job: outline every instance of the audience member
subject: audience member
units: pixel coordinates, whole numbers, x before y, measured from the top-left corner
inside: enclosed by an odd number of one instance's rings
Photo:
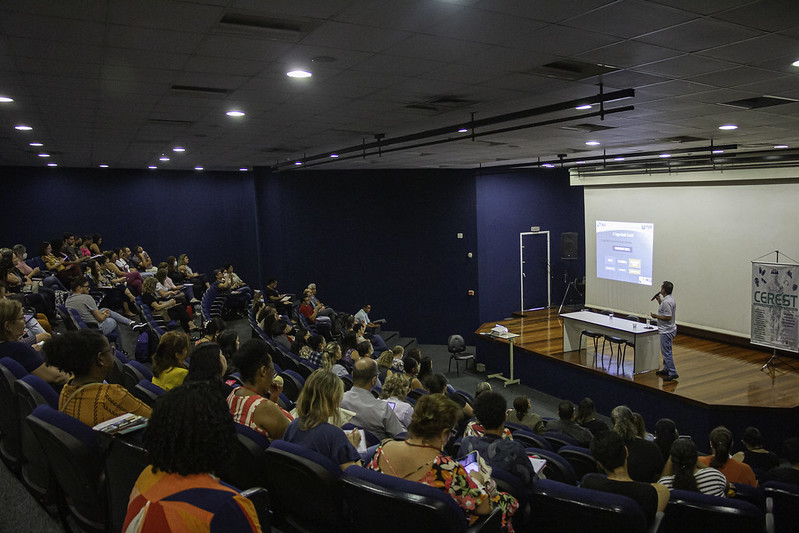
[[[799,485],[799,438],[790,438],[785,440],[782,446],[781,453],[782,457],[787,460],[789,466],[778,466],[764,473],[760,478],[761,483],[765,483],[769,481],[774,481],[796,485]]]
[[[400,372],[404,372],[403,358],[404,354],[404,347],[400,345],[396,345],[392,350],[394,357],[392,365],[392,370]]]
[[[341,429],[340,406],[344,392],[342,382],[334,373],[320,369],[313,372],[306,381],[297,401],[297,418],[290,423],[283,436],[284,440],[306,447],[331,459],[341,466],[342,470],[353,464],[360,464],[360,456],[356,448],[360,442],[360,434],[356,429],[347,433]]]
[[[20,302],[0,297],[0,357],[10,357],[19,363],[27,372],[59,387],[65,383],[70,378],[69,374],[60,371],[56,368],[48,365],[40,353],[29,346],[19,341],[25,330],[25,317]]]
[[[248,426],[262,434],[269,439],[281,439],[293,417],[276,404],[283,387],[281,383],[275,379],[274,369],[267,345],[262,339],[250,339],[244,343],[234,357],[234,363],[239,370],[243,386],[235,388],[226,399],[235,422]]]
[[[656,513],[664,511],[669,499],[669,491],[667,487],[659,483],[648,483],[633,480],[628,472],[627,451],[624,440],[614,429],[598,434],[592,441],[590,445],[591,454],[596,460],[601,470],[606,473],[607,477],[597,474],[590,474],[583,478],[582,486],[590,489],[623,495],[635,500],[641,507],[649,525],[653,523]]]
[[[654,437],[654,441],[660,450],[663,458],[669,458],[672,444],[678,437],[679,435],[674,421],[667,418],[662,418],[657,421],[655,425]]]
[[[645,440],[649,441],[654,442],[654,435],[646,431],[646,425],[642,415],[636,412],[633,412],[633,423],[636,432],[636,436]]]
[[[331,371],[338,376],[341,377],[349,375],[349,371],[341,364],[342,356],[341,346],[336,342],[331,342],[326,345],[323,352],[322,367],[323,369]]]
[[[465,397],[455,392],[448,392],[448,382],[445,376],[439,372],[428,377],[424,384],[424,388],[431,394],[440,394],[447,397],[461,407],[462,411],[462,417],[458,420],[458,424],[456,430],[458,436],[464,434],[467,427],[467,422],[474,417],[474,413],[471,404],[467,401]],[[474,431],[470,435],[481,436],[482,427],[474,421],[473,427]]]
[[[577,407],[576,422],[591,432],[593,436],[609,429],[608,425],[604,422],[596,419],[596,406],[591,398],[586,397],[581,400]]]
[[[705,466],[698,461],[698,455],[696,447],[692,439],[688,438],[681,438],[674,441],[671,449],[669,462],[664,470],[664,476],[657,481],[670,489],[688,490],[721,497],[726,495],[727,481],[723,474],[715,468]],[[670,469],[671,474],[667,474]]]
[[[743,484],[753,486],[757,486],[757,480],[752,468],[748,465],[731,458],[733,442],[732,434],[725,426],[718,426],[712,430],[709,437],[711,450],[713,455],[700,457],[699,459],[704,465],[713,467],[721,471],[730,483]]]
[[[410,382],[410,387],[412,390],[419,389],[424,389],[425,387],[422,382],[418,378],[419,362],[408,354],[403,361],[403,365],[404,371]]]
[[[369,431],[380,439],[391,438],[406,430],[393,411],[384,400],[376,399],[370,392],[375,385],[378,373],[376,361],[368,358],[362,358],[355,362],[353,372],[353,387],[348,391],[344,393],[341,407],[356,413],[350,421],[354,425]]]
[[[593,437],[589,430],[581,426],[574,421],[576,413],[574,404],[567,400],[559,403],[558,410],[559,420],[551,420],[546,423],[545,431],[550,431],[559,432],[577,441],[579,446],[588,447]]]
[[[132,413],[149,417],[152,410],[120,385],[104,383],[114,366],[114,356],[108,341],[100,332],[88,329],[68,332],[55,337],[45,343],[44,351],[49,364],[75,376],[62,388],[59,399],[59,410],[77,419],[91,427],[126,413]]]
[[[485,391],[475,398],[473,409],[478,422],[483,426],[484,432],[483,436],[465,436],[462,441],[458,456],[464,456],[472,451],[477,450],[481,457],[494,469],[498,468],[513,474],[526,486],[531,486],[535,475],[533,468],[525,450],[525,446],[519,442],[504,438],[507,402],[503,396],[492,391]]]
[[[266,301],[271,304],[282,314],[290,314],[292,307],[290,295],[279,293],[276,288],[278,283],[276,279],[270,278],[264,290],[264,293],[266,297]]]
[[[433,361],[431,357],[426,356],[422,358],[419,368],[419,373],[417,377],[423,384],[426,377],[433,374]]]
[[[158,531],[262,531],[252,502],[242,496],[233,488],[219,481],[214,475],[224,461],[233,455],[236,444],[236,432],[224,400],[211,385],[203,383],[191,383],[176,388],[159,399],[144,435],[144,444],[151,464],[140,474],[131,493],[123,531],[153,532]]]
[[[132,321],[126,317],[107,308],[99,309],[95,300],[89,293],[90,284],[86,278],[81,276],[73,279],[71,286],[73,293],[65,300],[65,306],[69,309],[74,309],[83,321],[89,326],[96,326],[104,334],[119,343],[120,339],[118,324],[129,326],[135,331],[143,329],[146,325]]]
[[[187,334],[181,331],[170,331],[162,335],[152,359],[152,371],[153,375],[152,383],[167,391],[182,384],[188,373],[188,369],[185,364],[191,349],[190,340]]]
[[[492,387],[490,383],[485,381],[479,383],[475,386],[475,390],[474,397],[475,399],[484,392],[492,391]]]
[[[232,329],[227,329],[220,333],[216,341],[219,345],[221,351],[227,362],[227,369],[226,374],[229,374],[232,370],[230,369],[236,365],[232,365],[232,359],[234,355],[239,348],[240,344],[238,332]]]
[[[310,354],[310,349],[308,346],[307,342],[311,335],[311,332],[302,327],[298,327],[292,343],[291,342],[290,351],[295,354],[304,359],[307,359]]]
[[[614,431],[623,438],[628,451],[628,470],[631,478],[637,481],[648,482],[654,482],[661,477],[665,461],[657,445],[638,436],[633,419],[633,413],[627,406],[621,405],[614,408],[611,414]]]
[[[174,298],[163,301],[159,300],[155,291],[158,282],[155,277],[149,276],[144,282],[142,286],[142,302],[151,308],[154,315],[160,315],[167,324],[173,319],[179,321],[184,332],[191,332],[198,329],[192,319],[188,314],[185,307],[178,305]]]
[[[291,325],[282,319],[277,319],[272,325],[271,337],[274,341],[290,351],[293,340],[288,336],[292,329]]]
[[[320,335],[311,335],[308,339],[308,346],[310,350],[307,358],[309,363],[316,368],[322,367],[323,359],[323,354],[327,344],[324,337]]]
[[[402,441],[389,440],[379,446],[367,467],[392,476],[420,482],[448,493],[463,509],[471,525],[481,516],[489,514],[495,505],[502,509],[504,527],[509,527],[511,515],[518,509],[518,501],[504,493],[497,493],[489,478],[484,478],[482,472],[468,473],[463,466],[442,451],[451,436],[452,429],[460,415],[460,407],[442,395],[425,395],[418,400],[409,429],[407,439]]]
[[[410,423],[414,408],[406,400],[409,390],[409,382],[404,373],[392,373],[384,383],[382,391],[379,398],[385,400],[392,409],[401,423],[407,428]]]
[[[225,374],[227,369],[226,361],[218,344],[209,342],[194,347],[189,360],[189,370],[183,382],[207,381],[222,384],[222,378]],[[224,390],[223,386],[220,390]]]
[[[776,454],[765,449],[763,445],[763,438],[759,429],[755,427],[747,427],[742,436],[742,442],[746,449],[731,456],[734,460],[740,461],[750,466],[756,474],[767,471],[780,465],[780,461]]]
[[[377,360],[378,366],[378,378],[381,383],[385,383],[388,377],[393,374],[392,369],[391,371],[393,360],[393,352],[389,350],[385,350],[380,356]]]
[[[226,330],[227,326],[226,322],[220,317],[212,317],[205,325],[203,329],[203,336],[195,342],[195,345],[199,345],[206,342],[210,342],[217,343],[219,335]]]
[[[515,398],[513,404],[513,409],[508,411],[508,416],[507,421],[516,424],[524,425],[532,431],[536,433],[542,433],[544,430],[544,424],[543,419],[540,415],[533,413],[530,399],[525,395],[520,395]]]

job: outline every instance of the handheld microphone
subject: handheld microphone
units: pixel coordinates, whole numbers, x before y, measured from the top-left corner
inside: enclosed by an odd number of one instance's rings
[[[657,293],[652,297],[650,301],[652,301],[656,300],[656,299],[660,294],[660,292]]]

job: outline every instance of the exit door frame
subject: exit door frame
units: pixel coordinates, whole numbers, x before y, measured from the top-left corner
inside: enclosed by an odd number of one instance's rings
[[[551,307],[551,280],[550,235],[550,231],[523,232],[519,233],[520,267],[520,282],[521,292],[520,296],[521,304],[521,311],[525,311],[524,300],[524,267],[523,244],[523,236],[528,235],[536,235],[545,234],[547,239],[547,308]]]

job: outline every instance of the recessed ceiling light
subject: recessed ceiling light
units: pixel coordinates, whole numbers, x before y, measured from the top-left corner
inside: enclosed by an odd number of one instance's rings
[[[458,133],[464,133],[468,132],[468,129],[466,128],[462,128],[458,130]]]
[[[170,160],[170,158],[164,155],[159,158],[159,161],[161,161],[165,162]]]
[[[109,165],[107,164],[100,164],[99,167],[102,168],[109,168]]]
[[[173,152],[185,152],[186,150],[185,148],[181,147],[175,147],[171,150],[173,150]]]
[[[293,78],[307,78],[312,76],[312,73],[304,70],[294,70],[287,72],[287,76]]]
[[[245,112],[238,110],[233,110],[226,112],[226,116],[237,117],[245,116]]]
[[[205,169],[201,166],[197,166],[196,165],[195,170],[200,171],[204,170]]]
[[[21,131],[29,131],[33,129],[32,127],[25,125],[19,125],[15,126],[15,129]]]
[[[775,144],[774,149],[784,149],[788,148],[788,145],[781,144],[780,145],[776,145]]]
[[[153,165],[151,165],[147,167],[149,168],[147,169],[157,169],[157,166]]]
[[[331,154],[330,157],[333,158],[338,158],[339,156],[339,154]]]
[[[581,105],[576,107],[575,109],[578,110],[587,110],[592,108],[592,105],[588,104],[584,105]]]
[[[671,154],[665,153],[659,155],[660,158],[670,158],[671,156]]]
[[[718,128],[721,130],[734,130],[738,128],[738,126],[733,124],[726,124],[728,125],[723,125]]]
[[[244,167],[243,167],[239,169],[239,171],[244,172],[248,171],[248,168]]]
[[[585,144],[589,146],[595,146],[600,145],[600,142],[595,140],[589,140],[591,141],[587,141]]]
[[[799,67],[799,60],[792,62],[792,66]]]
[[[47,166],[50,167],[55,167],[59,166],[55,163],[54,163],[50,162],[52,163],[47,163]]]
[[[546,168],[554,168],[555,166],[554,164],[546,163],[542,165],[542,166]]]
[[[297,166],[301,166],[302,164],[302,162],[300,161],[295,161],[294,165]]]
[[[724,153],[724,150],[713,150],[712,153],[715,154],[719,154]]]
[[[8,97],[2,96],[0,96],[0,103],[8,103],[13,102],[13,99]]]
[[[613,159],[616,161],[623,161],[626,159],[623,157],[617,157]]]
[[[32,142],[28,144],[33,147],[42,147],[43,145],[43,143],[37,142]]]
[[[40,153],[39,152],[38,157],[45,158],[49,158],[50,156],[50,154],[44,153]]]

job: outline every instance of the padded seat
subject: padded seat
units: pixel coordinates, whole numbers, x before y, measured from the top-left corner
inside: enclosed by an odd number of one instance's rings
[[[661,526],[661,531],[665,532],[686,533],[706,533],[710,531],[734,531],[738,533],[762,533],[765,529],[765,517],[764,512],[751,503],[730,498],[720,497],[682,490],[672,490]]]
[[[474,354],[466,352],[465,341],[461,335],[449,335],[447,343],[450,356],[448,367],[448,373],[451,372],[451,364],[454,360],[456,363],[456,372],[459,377],[459,364],[461,361],[465,362],[465,368],[468,369],[468,361],[473,361],[474,363],[475,358]]]
[[[583,337],[588,337],[586,338],[592,339],[594,348],[594,359],[593,364],[596,365],[597,356],[599,352],[598,349],[598,343],[599,339],[603,337],[603,333],[596,332],[586,329],[581,331],[578,346],[578,351],[582,349],[582,345]],[[601,360],[603,368],[604,366],[604,358],[602,353]]]
[[[623,367],[624,361],[626,354],[627,341],[623,338],[605,334],[607,335],[603,335],[602,350],[604,355],[605,346],[606,342],[610,344],[611,352],[608,367],[609,371],[615,354],[616,358],[617,364],[616,373],[618,374]]]

